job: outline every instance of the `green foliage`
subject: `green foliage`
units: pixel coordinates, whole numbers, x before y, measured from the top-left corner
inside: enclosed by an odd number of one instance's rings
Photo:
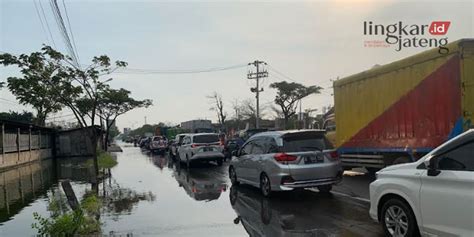
[[[28,104],[34,107],[37,113],[38,120],[43,123],[48,114],[59,111],[64,107],[68,107],[75,114],[79,124],[83,127],[87,127],[87,124],[95,124],[94,118],[96,114],[99,101],[99,96],[101,92],[109,88],[108,80],[100,80],[101,76],[108,74],[117,68],[127,66],[127,62],[119,61],[115,61],[115,67],[113,66],[109,57],[105,55],[92,58],[92,64],[84,69],[75,66],[70,58],[55,50],[49,46],[43,46],[40,52],[34,52],[28,55],[24,54],[17,56],[6,53],[0,55],[0,64],[7,66],[14,65],[19,67],[23,77],[11,77],[7,78],[9,90],[13,93],[22,104]],[[90,118],[88,123],[87,117]]]
[[[101,150],[97,150],[97,157],[98,165],[100,169],[107,169],[112,168],[118,164],[118,162],[114,159],[110,153]],[[86,164],[92,166],[93,164],[93,160],[88,160]]]
[[[64,213],[59,213],[59,205],[64,205],[63,199],[57,200],[53,199],[50,203],[48,209],[51,213],[51,217],[47,218],[43,217],[37,213],[32,213],[36,222],[32,224],[32,228],[36,229],[39,236],[50,236],[54,237],[57,236],[66,237],[80,235],[88,235],[100,233],[101,227],[101,223],[94,218],[98,215],[101,207],[101,203],[97,196],[89,194],[87,194],[82,201],[80,209],[73,211],[68,211]]]
[[[316,86],[309,86],[307,87],[301,84],[293,82],[289,83],[285,81],[277,82],[270,84],[270,88],[277,89],[277,94],[274,101],[280,108],[286,124],[290,118],[292,116],[296,114],[297,104],[298,101],[312,94],[320,93],[322,87]]]
[[[0,112],[0,119],[10,120],[20,122],[29,123],[33,123],[33,122],[35,119],[33,113],[25,111],[21,112],[10,111],[8,112]]]

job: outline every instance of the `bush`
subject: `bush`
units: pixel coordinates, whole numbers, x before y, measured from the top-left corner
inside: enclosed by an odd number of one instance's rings
[[[39,236],[66,237],[78,235],[90,235],[99,234],[101,230],[101,223],[94,217],[99,214],[101,205],[99,199],[94,195],[86,194],[84,199],[81,202],[80,209],[73,211],[68,211],[64,213],[60,213],[54,210],[58,202],[53,200],[50,203],[51,208],[47,208],[52,212],[50,218],[43,217],[37,213],[33,213],[34,219],[38,222],[32,224],[32,228],[36,228]]]

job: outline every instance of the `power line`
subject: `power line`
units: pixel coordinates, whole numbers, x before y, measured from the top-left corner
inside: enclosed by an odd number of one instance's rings
[[[37,5],[36,0],[33,0],[36,11],[37,14],[40,21],[42,30],[44,35],[45,35],[46,41],[47,41],[49,45],[50,44],[47,32],[46,31],[44,24],[42,19]]]
[[[79,62],[70,38],[67,29],[65,25],[64,20],[61,14],[61,12],[57,3],[57,0],[50,0],[50,5],[57,24],[59,29],[59,31],[61,34],[67,50],[73,62],[76,66],[76,67],[80,68],[80,64]]]
[[[63,6],[64,8],[67,21],[69,27],[69,31],[71,35],[73,45],[76,55],[78,62],[79,66],[80,65],[79,54],[78,56],[77,47],[75,41],[75,40],[72,28],[70,22],[68,14],[66,5],[64,0],[61,2],[63,2]]]
[[[114,73],[123,74],[189,74],[202,73],[213,72],[229,70],[240,68],[247,66],[247,64],[240,64],[236,65],[223,67],[218,67],[203,69],[195,69],[173,70],[166,70],[144,69],[122,68],[121,68],[115,71]]]
[[[53,37],[50,29],[49,24],[47,20],[45,12],[43,7],[41,3],[41,0],[38,0],[38,2],[40,6],[45,22],[50,36],[53,44],[55,49],[56,48],[57,48]]]

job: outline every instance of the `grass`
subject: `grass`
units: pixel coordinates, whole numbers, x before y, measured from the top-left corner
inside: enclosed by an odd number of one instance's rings
[[[112,156],[110,153],[100,150],[97,150],[97,156],[99,169],[108,169],[113,167],[117,165],[118,163]],[[88,165],[93,166],[93,160],[91,159],[92,160],[88,160],[87,163]]]

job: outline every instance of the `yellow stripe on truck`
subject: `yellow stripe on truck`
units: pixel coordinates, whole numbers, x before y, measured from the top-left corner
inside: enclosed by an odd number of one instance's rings
[[[439,54],[438,49],[432,49],[410,57],[347,77],[334,82],[335,113],[336,115],[336,145],[337,147],[346,142],[358,132],[379,116],[386,110],[403,96],[413,89],[428,76],[438,68],[449,60],[451,56],[459,51],[458,42],[448,44],[449,54]]]

